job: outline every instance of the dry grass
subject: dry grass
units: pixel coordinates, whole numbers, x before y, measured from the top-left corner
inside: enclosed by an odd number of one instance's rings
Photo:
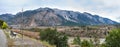
[[[8,43],[7,41],[8,47],[12,47],[14,45],[13,41],[10,37],[8,32],[6,31],[8,30],[3,30],[7,38]]]
[[[13,40],[12,39],[8,39],[8,47],[13,47],[14,45]]]
[[[55,45],[51,45],[47,42],[46,41],[42,41],[40,40],[41,43],[48,47],[57,47]]]
[[[22,30],[13,30],[14,32],[25,35],[26,36],[32,38],[39,39],[39,32],[33,32]]]
[[[36,41],[48,47],[55,47],[55,45],[50,45],[48,42],[39,40],[39,32],[34,32],[23,30],[25,31],[21,30],[24,32],[22,32],[19,30],[14,30],[12,31],[16,32],[20,34],[23,34],[24,37],[28,37],[35,41]],[[19,35],[20,38],[22,35]]]

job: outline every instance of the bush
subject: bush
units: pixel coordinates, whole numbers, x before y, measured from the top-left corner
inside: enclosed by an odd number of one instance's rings
[[[79,36],[76,36],[78,37],[74,38],[73,42],[74,44],[81,45],[81,40]]]
[[[0,20],[0,27],[1,29],[4,21]]]
[[[0,28],[4,29],[8,28],[8,27],[7,23],[1,20],[0,21]]]
[[[81,47],[94,47],[93,43],[91,41],[83,40],[81,44]]]
[[[104,43],[99,46],[101,47],[106,47],[106,44]]]
[[[7,23],[3,22],[2,29],[4,29],[8,28],[8,27]]]
[[[110,32],[106,38],[106,43],[107,47],[120,47],[120,29],[115,29],[111,31]]]
[[[68,47],[68,46],[67,42],[68,38],[67,36],[61,33],[57,32],[56,28],[55,30],[53,30],[49,28],[47,29],[46,29],[42,31],[40,31],[40,39],[44,41],[46,41],[53,45],[56,45],[56,47]]]

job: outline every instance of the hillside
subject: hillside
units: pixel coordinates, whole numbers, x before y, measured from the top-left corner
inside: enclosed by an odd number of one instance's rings
[[[10,25],[16,25],[23,24],[27,26],[51,26],[60,25],[64,26],[65,24],[65,26],[74,25],[103,25],[114,24],[118,24],[118,23],[107,18],[100,17],[99,15],[93,15],[89,13],[85,12],[83,13],[72,11],[62,10],[58,9],[44,8],[37,8],[39,9],[25,11],[21,13],[22,12],[20,12],[15,15],[10,14],[6,14],[0,15],[0,19],[4,20],[5,21]],[[23,17],[22,15],[23,13]]]

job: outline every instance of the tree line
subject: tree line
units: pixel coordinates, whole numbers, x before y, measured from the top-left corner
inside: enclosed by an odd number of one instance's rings
[[[73,43],[74,44],[79,46],[80,47],[120,47],[120,29],[113,29],[115,30],[111,30],[108,35],[107,35],[105,39],[105,43],[101,44],[100,43],[99,41],[95,36],[94,40],[85,40],[81,41],[80,37],[78,36],[74,38]],[[62,33],[57,32],[57,30],[56,29],[52,29],[48,28],[44,30],[41,30],[40,33],[40,40],[49,42],[51,45],[56,45],[56,47],[69,47],[67,42],[68,40],[68,36]]]
[[[74,44],[79,45],[79,47],[120,47],[120,27],[119,29],[115,29],[111,30],[109,34],[106,36],[105,41],[103,44],[97,43],[96,43],[95,39],[94,41],[90,40],[89,41],[87,40],[83,40],[82,42],[79,36],[78,36],[74,38],[73,43]]]

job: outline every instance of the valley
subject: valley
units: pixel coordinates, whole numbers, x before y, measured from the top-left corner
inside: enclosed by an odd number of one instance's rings
[[[0,15],[0,28],[2,29],[1,32],[4,32],[5,32],[7,38],[4,38],[5,36],[3,37],[3,39],[1,35],[1,39],[7,40],[9,42],[4,41],[4,42],[9,44],[4,44],[4,46],[2,47],[5,47],[5,45],[8,45],[8,47],[82,47],[86,46],[97,47],[108,46],[106,45],[107,43],[105,42],[110,42],[108,44],[111,42],[107,41],[106,41],[108,37],[109,38],[111,39],[111,36],[108,35],[112,34],[114,36],[111,32],[113,31],[116,32],[118,31],[119,32],[120,27],[120,23],[112,20],[108,18],[100,17],[102,16],[92,14],[85,12],[81,13],[81,12],[74,11],[64,10],[49,8],[45,7],[47,8],[40,8],[32,10],[30,10],[19,12],[13,15],[14,14],[4,14]],[[119,39],[119,34],[117,38]],[[2,44],[0,45],[1,47],[2,45]],[[117,35],[116,33],[115,35]]]
[[[48,26],[34,27],[24,27],[24,29],[20,30],[19,28],[15,28],[13,27],[12,31],[18,33],[22,35],[24,35],[28,37],[33,38],[37,40],[41,39],[40,38],[39,34],[40,34],[42,30],[44,30],[48,28],[53,29],[57,29],[57,32],[65,34],[68,36],[68,40],[67,40],[70,47],[74,47],[78,45],[73,45],[73,41],[75,37],[79,36],[81,39],[81,41],[85,40],[89,40],[87,41],[92,40],[94,41],[95,38],[99,39],[97,40],[101,42],[98,43],[100,44],[104,43],[106,37],[109,33],[109,30],[110,32],[113,28],[114,29],[118,28],[118,26],[112,25],[106,26],[108,25],[103,25],[105,26],[59,26],[53,27],[55,26],[50,26],[46,27]]]

